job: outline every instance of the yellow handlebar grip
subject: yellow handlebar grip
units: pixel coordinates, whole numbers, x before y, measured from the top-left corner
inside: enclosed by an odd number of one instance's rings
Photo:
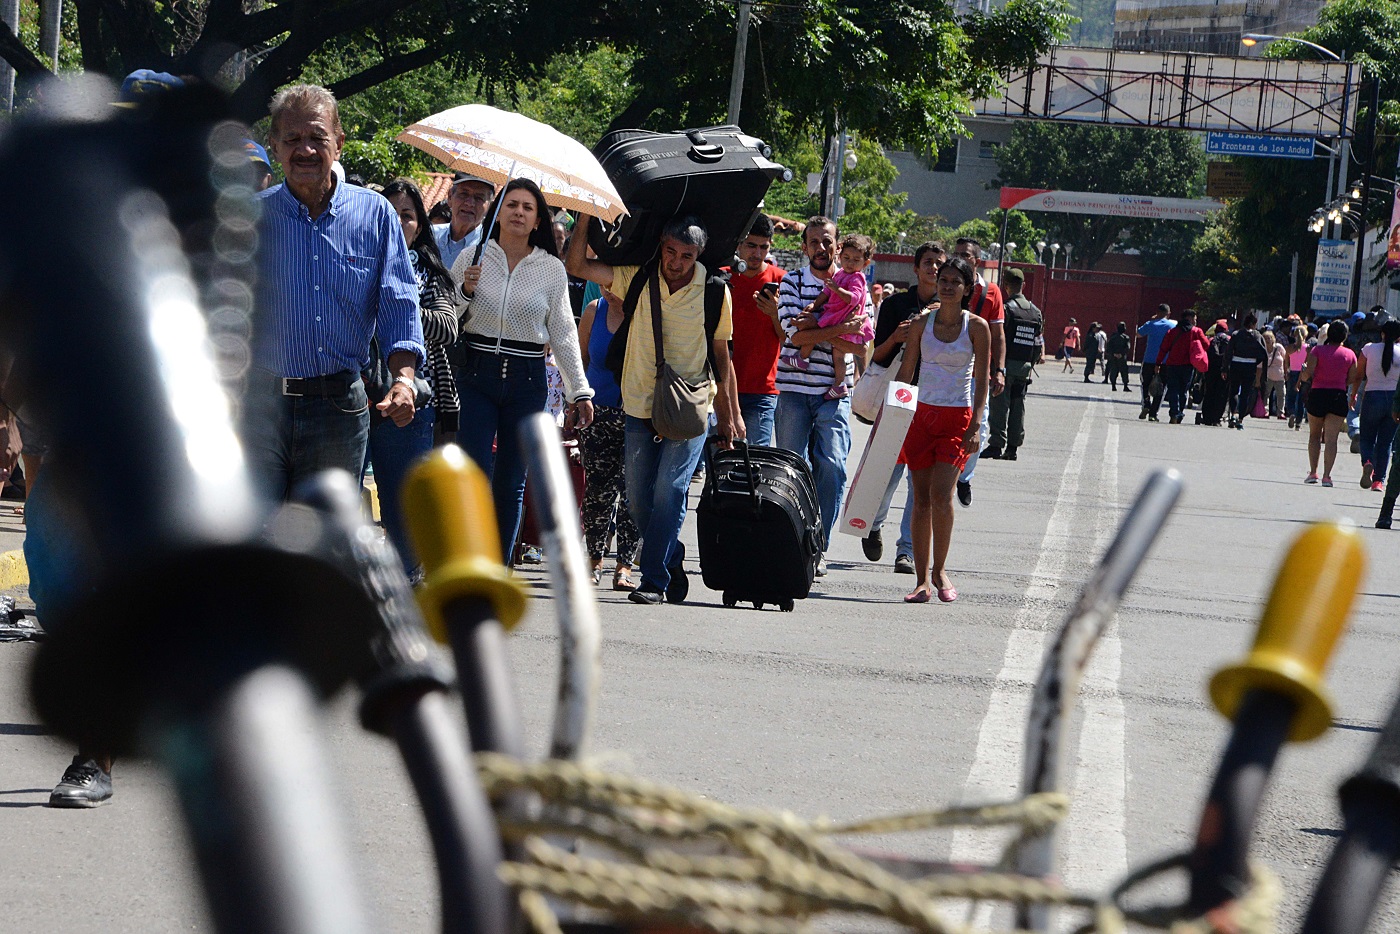
[[[503,566],[491,488],[486,475],[458,446],[449,445],[436,450],[410,470],[401,497],[410,537],[424,567],[425,577],[419,592],[419,601],[431,634],[442,644],[449,641],[442,609],[451,601],[461,597],[483,597],[492,603],[497,619],[509,630],[522,618],[526,603],[525,591]]]
[[[1298,706],[1288,739],[1295,742],[1313,739],[1327,730],[1332,722],[1331,702],[1321,677],[1344,626],[1365,569],[1365,552],[1356,529],[1332,523],[1314,523],[1300,534],[1285,557],[1268,600],[1251,652],[1243,662],[1218,671],[1210,682],[1210,697],[1221,714],[1233,719],[1246,692],[1256,689],[1270,690],[1292,698]]]

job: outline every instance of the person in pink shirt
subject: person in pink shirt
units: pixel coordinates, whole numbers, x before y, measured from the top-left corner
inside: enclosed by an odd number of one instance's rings
[[[1316,345],[1308,355],[1299,381],[1310,386],[1306,405],[1310,431],[1308,445],[1309,471],[1304,483],[1313,484],[1320,482],[1317,472],[1319,453],[1323,455],[1322,487],[1332,487],[1333,483],[1330,473],[1336,458],[1338,434],[1344,426],[1348,409],[1348,393],[1357,361],[1355,353],[1344,345],[1348,332],[1347,324],[1339,318],[1327,324],[1325,341]]]
[[[873,253],[874,243],[870,237],[856,234],[848,236],[841,242],[838,260],[840,268],[804,312],[817,317],[818,328],[829,328],[845,323],[851,316],[863,314],[867,293],[867,286],[864,271]],[[848,390],[845,384],[846,351],[833,350],[833,382],[825,397],[834,400],[847,396]],[[874,338],[874,326],[867,320],[861,330],[844,336],[846,341],[864,346]],[[807,357],[813,349],[809,346],[790,354],[790,362],[800,369],[807,369]]]
[[[1061,372],[1074,372],[1073,357],[1079,346],[1081,335],[1075,318],[1070,318],[1069,323],[1063,330],[1062,342],[1060,352],[1060,357],[1065,362]]]
[[[1308,355],[1307,339],[1308,335],[1307,329],[1296,316],[1291,316],[1289,320],[1293,325],[1290,331],[1288,340],[1289,368],[1286,378],[1285,409],[1288,416],[1288,427],[1298,431],[1305,417],[1303,393],[1300,378],[1301,372]]]

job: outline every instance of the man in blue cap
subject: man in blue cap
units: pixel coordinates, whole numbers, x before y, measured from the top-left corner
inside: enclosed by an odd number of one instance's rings
[[[272,184],[273,174],[270,160],[264,147],[250,139],[244,139],[243,144],[256,173],[256,179],[254,185],[254,190],[260,192],[268,188]]]

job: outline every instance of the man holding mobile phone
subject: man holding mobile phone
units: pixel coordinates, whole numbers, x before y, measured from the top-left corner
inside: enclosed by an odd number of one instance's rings
[[[785,334],[779,322],[777,294],[784,271],[767,260],[773,237],[773,222],[767,215],[759,214],[750,232],[739,244],[736,251],[742,265],[740,269],[724,268],[730,275],[733,322],[732,355],[740,410],[750,443],[767,446],[773,445],[775,417],[777,403],[776,368]]]

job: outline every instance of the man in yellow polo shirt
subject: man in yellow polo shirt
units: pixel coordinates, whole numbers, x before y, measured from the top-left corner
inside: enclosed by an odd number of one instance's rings
[[[649,288],[642,288],[628,333],[621,383],[623,406],[626,416],[625,445],[627,494],[631,513],[643,540],[639,564],[643,581],[628,597],[634,602],[652,605],[683,602],[690,589],[679,536],[686,514],[688,485],[703,450],[705,435],[685,441],[662,439],[651,430],[650,422],[657,372]],[[696,218],[683,216],[668,223],[661,234],[658,272],[661,301],[662,346],[666,361],[684,379],[698,381],[706,379],[711,348],[716,366],[711,378],[711,401],[717,422],[716,431],[723,444],[745,436],[728,344],[732,334],[731,300],[726,288],[718,325],[710,342],[706,337],[704,303],[707,269],[697,261],[707,242],[707,233]],[[589,218],[585,217],[572,239],[567,260],[569,274],[589,280],[618,296],[625,296],[642,267],[609,265],[586,257]]]

